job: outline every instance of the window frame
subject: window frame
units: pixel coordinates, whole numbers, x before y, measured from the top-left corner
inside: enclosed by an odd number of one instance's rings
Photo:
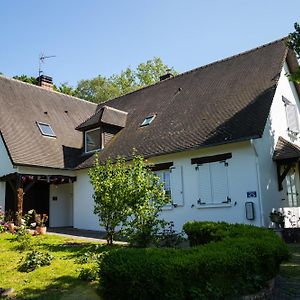
[[[43,122],[41,122],[37,121],[36,123],[42,135],[45,136],[49,137],[56,138],[56,135],[53,129],[50,124]],[[44,129],[43,131],[42,126],[48,126],[50,130],[50,132],[51,130],[53,134],[44,132]]]
[[[231,153],[227,153],[225,154],[196,158],[192,159],[190,163],[197,163],[195,169],[198,173],[198,188],[199,198],[197,202],[197,208],[218,207],[231,207],[231,203],[229,183],[228,168],[228,163],[227,159],[233,158]],[[214,181],[212,177],[213,175],[211,166],[218,163],[224,164],[226,178],[223,179],[226,184],[225,189],[226,187],[227,201],[216,201],[213,190],[214,188]],[[201,195],[204,191],[201,191],[201,185],[199,181],[201,177],[201,165],[206,165],[208,169],[202,172],[208,173],[209,177],[209,185],[208,189],[211,196],[211,202],[202,202]]]
[[[168,183],[169,188],[167,191],[165,188],[165,180],[163,181],[160,180],[159,183],[164,183],[164,190],[167,196],[169,197],[170,201],[170,202],[166,204],[161,208],[164,210],[168,210],[173,208],[172,190],[171,183],[171,174],[170,169],[161,169],[154,171],[155,175],[161,179],[161,176],[158,175],[163,174],[163,176],[164,177],[165,177],[164,174],[167,173],[169,174],[169,185]]]
[[[157,114],[151,114],[153,115],[149,115],[145,118],[144,119],[140,126],[141,127],[149,126],[153,121],[155,119],[156,115]],[[149,121],[146,120],[150,119],[149,120]]]
[[[85,153],[91,153],[96,152],[102,149],[103,149],[102,140],[102,134],[101,129],[102,128],[98,127],[96,128],[95,128],[84,131],[84,147]],[[98,149],[94,149],[94,150],[87,151],[87,133],[94,131],[97,131],[95,130],[99,130],[99,135],[100,147]]]

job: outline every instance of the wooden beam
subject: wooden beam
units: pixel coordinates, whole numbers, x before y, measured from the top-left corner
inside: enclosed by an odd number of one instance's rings
[[[198,164],[198,165],[215,162],[222,161],[226,161],[224,160],[231,159],[232,157],[232,153],[223,153],[225,154],[221,154],[212,156],[208,156],[193,158],[191,160],[191,164]]]
[[[23,187],[20,186],[17,190],[18,199],[17,212],[17,225],[19,226],[21,225],[21,221],[23,213],[23,198],[24,194]]]
[[[277,162],[277,171],[278,185],[278,189],[279,191],[283,190],[283,184],[282,186],[283,181],[290,170],[292,166],[294,163],[294,161],[290,161],[285,164]],[[284,169],[281,175],[281,169],[280,171],[282,165],[284,165]]]

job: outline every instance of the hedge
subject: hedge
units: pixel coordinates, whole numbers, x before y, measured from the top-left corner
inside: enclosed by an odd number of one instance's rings
[[[230,224],[223,222],[210,222],[208,221],[204,222],[194,221],[190,221],[185,223],[183,227],[183,231],[187,234],[190,244],[190,246],[203,245],[210,242],[214,241],[218,241],[222,240],[227,237],[241,237],[245,236],[258,237],[263,237],[267,235],[274,235],[274,233],[269,231],[270,229],[241,224]]]
[[[277,273],[281,262],[286,259],[288,254],[286,245],[271,231],[255,227],[239,225],[230,225],[226,224],[227,228],[224,232],[223,240],[214,241],[202,246],[197,246],[186,249],[159,249],[155,248],[139,249],[116,249],[105,254],[99,263],[100,284],[104,299],[175,299],[230,299],[257,291],[264,286],[267,281],[274,277]],[[219,233],[214,235],[219,239]]]

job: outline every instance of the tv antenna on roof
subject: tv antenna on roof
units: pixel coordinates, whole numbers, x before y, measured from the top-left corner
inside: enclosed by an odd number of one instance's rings
[[[43,54],[45,53],[41,53],[39,57],[39,78],[43,72],[42,69],[42,64],[43,64],[45,59],[53,58],[57,56],[55,55],[51,55],[47,56]]]

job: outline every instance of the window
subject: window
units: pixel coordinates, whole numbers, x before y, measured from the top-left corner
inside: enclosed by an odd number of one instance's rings
[[[164,188],[167,196],[169,196],[171,200],[171,203],[166,205],[164,208],[168,208],[182,206],[184,205],[183,196],[183,184],[182,169],[181,165],[176,167],[173,166],[169,169],[157,171],[155,172],[158,177],[160,178],[160,182],[164,182]]]
[[[199,193],[198,205],[214,205],[227,204],[231,202],[231,199],[229,198],[228,183],[228,175],[227,171],[228,163],[224,161],[219,161],[215,162],[207,163],[197,166],[196,169],[199,175],[198,179]]]
[[[39,122],[37,122],[38,127],[40,131],[43,134],[41,135],[52,137],[56,137],[56,136],[53,130],[50,125],[45,123]]]
[[[153,115],[146,117],[140,126],[141,127],[145,126],[150,125],[152,121],[153,121],[156,116],[157,115]]]
[[[166,193],[167,196],[171,197],[171,193],[170,178],[170,171],[168,170],[164,170],[160,171],[156,171],[155,173],[159,178],[161,183],[164,183],[164,189]]]
[[[299,133],[299,128],[298,113],[298,109],[296,105],[291,103],[289,100],[284,97],[283,96],[283,101],[285,105],[286,111],[286,117],[287,121],[288,131],[295,134]]]
[[[287,190],[288,206],[291,207],[297,207],[298,205],[298,195],[296,187],[296,172],[295,167],[292,167],[286,177],[286,186]]]
[[[92,152],[101,149],[101,135],[100,128],[96,128],[85,132],[85,152]]]

